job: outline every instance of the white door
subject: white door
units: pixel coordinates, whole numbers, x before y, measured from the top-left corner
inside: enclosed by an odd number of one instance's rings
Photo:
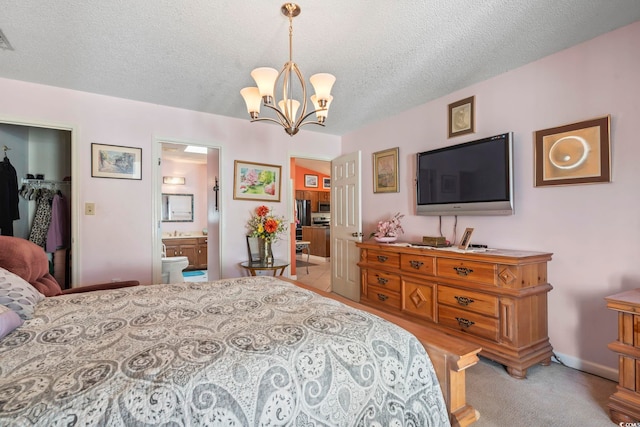
[[[331,234],[332,291],[355,301],[359,301],[360,295],[360,273],[357,265],[360,255],[360,250],[354,245],[362,240],[360,181],[361,152],[359,151],[333,159],[331,165],[331,180],[332,184],[331,195],[332,199]]]

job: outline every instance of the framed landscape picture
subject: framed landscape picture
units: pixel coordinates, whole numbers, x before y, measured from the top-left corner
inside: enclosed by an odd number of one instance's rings
[[[374,193],[380,193],[399,192],[398,173],[399,163],[398,165],[399,147],[373,153],[373,175]]]
[[[233,198],[239,200],[267,201],[280,202],[281,186],[281,166],[235,160],[234,165],[234,179]]]
[[[317,188],[318,186],[318,176],[316,175],[305,174],[304,177],[305,181],[304,186],[307,187]]]
[[[323,189],[330,189],[331,187],[331,179],[326,177],[324,178],[323,179]]]
[[[141,180],[141,157],[142,149],[140,148],[111,145],[91,143],[91,177],[124,179]]]

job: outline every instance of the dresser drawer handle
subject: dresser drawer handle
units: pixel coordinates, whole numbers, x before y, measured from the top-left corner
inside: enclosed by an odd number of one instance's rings
[[[412,268],[417,269],[419,269],[424,263],[420,261],[411,260],[409,262]]]
[[[388,298],[389,297],[383,294],[377,294],[378,299],[381,301],[386,301]]]
[[[476,323],[472,321],[464,318],[456,317],[456,319],[460,327],[468,328],[475,324]]]
[[[459,305],[466,306],[467,306],[474,302],[475,301],[471,298],[462,296],[454,296]]]
[[[386,285],[388,283],[388,279],[380,277],[377,277],[377,282],[382,285]]]
[[[384,262],[388,260],[388,257],[380,255],[378,255],[377,258],[379,262]]]
[[[465,267],[453,267],[457,274],[461,276],[468,276],[471,272],[472,274],[473,270],[469,268]]]

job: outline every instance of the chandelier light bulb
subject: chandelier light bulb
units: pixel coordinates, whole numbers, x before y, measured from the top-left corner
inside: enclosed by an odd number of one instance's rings
[[[265,103],[270,103],[274,95],[274,91],[275,83],[279,73],[277,69],[266,67],[255,68],[251,73],[251,75],[256,83],[260,93],[260,95],[263,99]]]
[[[246,104],[247,110],[250,115],[252,119],[259,117],[261,101],[262,101],[258,87],[244,87],[240,92],[244,99]]]
[[[310,77],[310,81],[314,88],[317,99],[322,100],[328,100],[331,95],[331,91],[332,87],[335,82],[336,78],[332,74],[324,73],[319,73]]]

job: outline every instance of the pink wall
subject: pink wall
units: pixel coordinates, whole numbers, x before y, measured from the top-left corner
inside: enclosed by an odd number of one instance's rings
[[[182,163],[164,159],[161,166],[162,176],[168,176],[185,177],[185,185],[178,185],[162,184],[162,193],[175,194],[190,194],[194,195],[194,218],[192,222],[162,222],[161,227],[163,233],[184,232],[202,232],[203,228],[207,228],[208,221],[207,210],[208,199],[207,196],[207,164]]]
[[[78,284],[91,284],[118,278],[139,280],[143,283],[152,283],[152,260],[160,254],[151,241],[157,228],[152,219],[152,196],[156,190],[152,187],[152,146],[156,140],[189,141],[199,145],[220,147],[220,204],[220,219],[221,277],[232,277],[244,274],[237,264],[246,259],[245,224],[256,202],[233,199],[233,165],[236,160],[282,165],[283,178],[289,176],[289,156],[296,155],[310,158],[331,159],[340,154],[340,137],[303,130],[294,138],[290,137],[278,126],[225,117],[7,79],[0,79],[0,122],[39,124],[73,128],[75,141],[75,163],[74,191],[78,191],[78,205],[74,213],[78,232],[77,251],[73,255],[79,264]],[[142,180],[91,178],[91,142],[142,148]],[[279,214],[290,216],[291,185],[287,179],[282,179],[281,202],[271,204]],[[289,251],[287,240],[274,245],[275,256],[286,257]],[[83,207],[87,201],[96,203],[96,216],[85,216]]]
[[[549,295],[549,335],[556,352],[564,362],[581,369],[616,378],[617,358],[606,346],[617,337],[616,315],[605,308],[604,297],[621,291],[640,287],[640,200],[638,182],[640,95],[638,76],[640,65],[640,21],[618,30],[371,125],[343,137],[343,153],[362,150],[362,189],[364,234],[368,235],[377,220],[399,211],[406,215],[403,221],[407,241],[419,239],[424,235],[438,235],[438,218],[414,216],[415,153],[429,149],[454,144],[513,130],[515,138],[515,215],[504,217],[458,217],[457,239],[466,227],[475,227],[472,242],[487,244],[491,247],[547,251],[555,253],[547,274],[554,288]],[[533,188],[533,131],[593,118],[611,114],[611,126],[613,183]],[[372,194],[371,153],[400,145],[400,193]],[[473,95],[476,100],[476,133],[447,140],[447,104]],[[443,232],[450,239],[453,235],[453,216],[443,219]]]

